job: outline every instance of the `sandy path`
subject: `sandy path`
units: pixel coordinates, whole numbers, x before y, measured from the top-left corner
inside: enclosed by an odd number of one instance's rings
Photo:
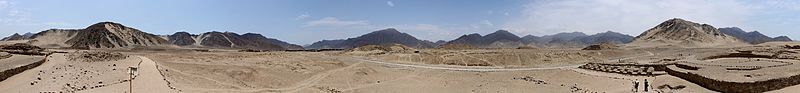
[[[163,76],[160,73],[156,67],[157,64],[155,62],[148,58],[140,56],[136,56],[142,59],[142,63],[140,63],[139,70],[139,75],[133,80],[133,93],[166,93],[171,92],[176,93],[177,91],[170,89],[167,82],[165,81]]]

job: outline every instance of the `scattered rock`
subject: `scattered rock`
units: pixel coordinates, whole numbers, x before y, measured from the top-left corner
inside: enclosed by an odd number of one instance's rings
[[[83,51],[79,52],[75,52],[68,55],[68,60],[73,61],[93,62],[104,61],[112,61],[124,59],[128,57],[128,55],[121,54],[121,53],[112,52],[108,52],[90,51]]]
[[[535,84],[548,84],[548,83],[542,80],[537,79],[531,76],[524,76],[526,77],[516,78],[512,78],[516,80],[521,80],[529,82],[533,82]]]

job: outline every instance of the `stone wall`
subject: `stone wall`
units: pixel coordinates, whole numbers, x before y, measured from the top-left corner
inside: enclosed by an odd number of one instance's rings
[[[665,74],[667,73],[663,72],[668,64],[624,64],[602,63],[589,63],[579,67],[579,68],[598,71],[605,72],[622,74],[627,75],[646,75],[644,76],[661,75]]]
[[[0,72],[0,81],[3,81],[8,78],[12,76],[20,73],[33,68],[37,67],[42,64],[47,60],[47,55],[45,58],[36,62],[19,67],[11,69],[10,69]]]
[[[800,75],[795,75],[788,77],[779,78],[762,81],[744,82],[736,82],[717,80],[709,78],[693,73],[689,70],[681,69],[674,65],[667,66],[668,70],[667,71],[668,74],[674,76],[679,77],[690,82],[697,84],[708,89],[725,93],[759,93],[783,88],[800,84]]]

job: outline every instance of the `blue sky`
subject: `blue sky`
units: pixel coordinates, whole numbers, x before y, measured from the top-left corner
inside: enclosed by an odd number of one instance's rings
[[[0,36],[7,36],[14,33],[37,32],[53,28],[82,28],[101,21],[113,21],[148,32],[156,34],[171,34],[178,31],[184,31],[196,34],[211,31],[227,31],[241,33],[259,33],[271,38],[275,38],[297,44],[308,44],[325,39],[340,39],[353,37],[373,31],[391,27],[425,40],[452,40],[463,34],[475,33],[486,34],[502,28],[521,36],[530,34],[538,36],[564,32],[580,31],[589,34],[608,31],[615,31],[635,36],[665,20],[672,18],[681,18],[695,22],[711,24],[716,27],[729,27],[736,26],[748,31],[756,30],[770,36],[787,35],[795,39],[800,39],[800,1],[788,0],[757,0],[752,1],[742,0],[583,0],[428,0],[201,0],[132,0],[128,1],[116,0],[0,0]]]

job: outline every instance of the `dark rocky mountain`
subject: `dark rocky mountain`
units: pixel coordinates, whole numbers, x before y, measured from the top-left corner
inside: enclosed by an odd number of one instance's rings
[[[438,46],[443,45],[447,43],[448,42],[443,40],[439,40],[435,42],[434,41],[435,46]]]
[[[622,44],[632,42],[633,36],[628,35],[610,31],[606,31],[608,32],[599,33],[591,35],[586,35],[585,33],[579,32],[558,33],[553,35],[547,35],[540,37],[531,35],[527,35],[521,38],[523,42],[528,43],[534,43],[541,47],[584,47],[590,45],[605,43]]]
[[[199,35],[193,35],[187,32],[177,32],[172,35],[169,35],[168,37],[168,41],[172,44],[180,46],[183,46],[194,45],[196,42],[194,38],[198,36]]]
[[[344,43],[343,42],[347,40],[341,39],[337,40],[326,40],[318,41],[312,44],[305,47],[305,48],[314,49],[330,49],[335,48],[339,45],[338,44]]]
[[[182,46],[199,47],[220,48],[243,49],[268,50],[299,50],[304,49],[298,45],[291,44],[275,39],[267,38],[260,34],[248,33],[241,35],[231,32],[221,32],[213,31],[211,32],[207,32],[200,35],[195,35],[185,32],[176,32],[175,34],[168,36],[169,42],[175,45]]]
[[[778,41],[795,41],[786,36],[777,36],[779,37],[774,37],[773,40]]]
[[[737,38],[738,39],[746,42],[752,44],[758,44],[766,42],[775,41],[792,41],[792,40],[785,36],[781,36],[773,38],[772,38],[768,36],[764,35],[757,31],[747,32],[737,27],[728,27],[724,28],[719,28],[718,30],[723,33]]]
[[[367,45],[375,45],[396,44],[400,44],[411,47],[416,48],[430,48],[434,47],[433,42],[428,41],[420,40],[406,33],[399,32],[399,31],[393,28],[388,28],[382,30],[376,31],[366,34],[354,38],[350,38],[343,40],[325,40],[317,42],[313,44],[306,48],[312,49],[327,48],[348,49],[360,46]]]
[[[467,44],[473,46],[484,48],[516,48],[521,46],[525,46],[527,43],[522,42],[522,38],[519,37],[505,30],[498,30],[498,31],[482,36],[480,34],[474,33],[476,34],[463,35],[460,37],[447,43],[448,44]]]
[[[585,44],[587,44],[591,45],[604,43],[619,44],[631,43],[634,37],[629,35],[624,34],[610,31],[606,31],[608,32],[599,33],[592,35],[584,37],[580,37],[573,40],[575,41],[579,41]]]
[[[17,40],[21,40],[30,39],[30,37],[31,37],[35,34],[33,34],[29,32],[26,33],[21,35],[17,33],[12,34],[11,36],[5,37],[1,39],[0,40],[1,41]]]
[[[255,41],[258,43],[264,43],[275,44],[289,50],[302,50],[304,49],[302,46],[288,43],[283,41],[271,38],[267,38],[264,36],[260,34],[252,33],[245,33],[247,34],[243,34],[242,37],[243,38],[247,40]]]
[[[732,36],[725,34],[721,32],[716,28],[710,25],[706,24],[700,24],[688,21],[681,19],[675,18],[666,21],[648,30],[636,37],[635,37],[634,41],[635,45],[644,46],[650,46],[671,45],[687,47],[701,47],[720,46],[725,45],[729,46],[733,44],[745,44],[741,41]]]
[[[154,46],[168,43],[167,41],[155,35],[143,32],[137,29],[127,27],[121,24],[110,22],[101,22],[90,26],[84,29],[80,29],[72,38],[66,41],[66,44],[71,45],[71,47],[84,48],[117,48],[133,46]]]
[[[0,39],[0,41],[4,41],[15,40],[19,40],[26,39],[26,37],[17,33],[14,33],[13,35]]]
[[[548,43],[559,43],[563,41],[564,42],[572,41],[572,40],[577,38],[589,36],[584,33],[580,32],[571,32],[569,33],[559,33],[552,35],[548,35],[542,36],[537,39],[532,40],[528,40],[528,41],[532,41],[538,44],[541,44],[548,45]]]

